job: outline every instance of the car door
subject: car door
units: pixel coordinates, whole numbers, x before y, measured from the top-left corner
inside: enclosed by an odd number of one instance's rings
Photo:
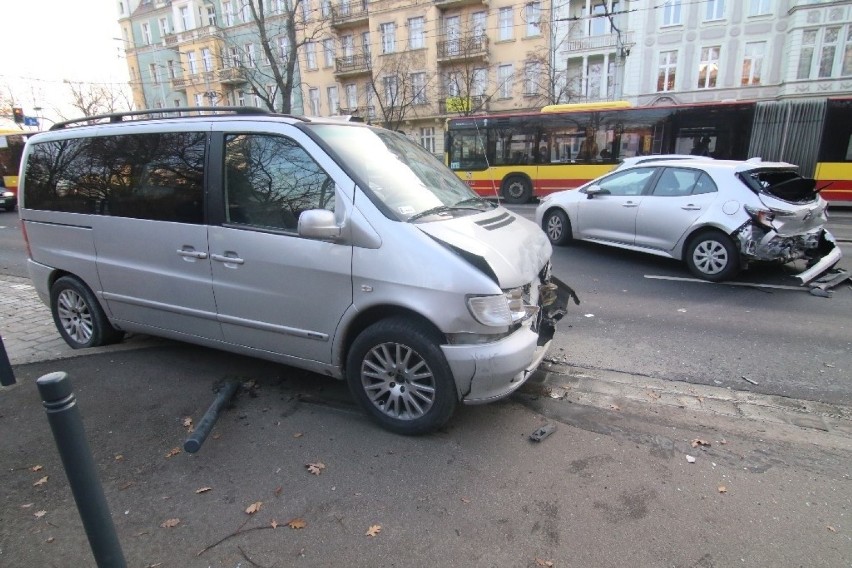
[[[652,190],[643,200],[637,211],[635,245],[671,252],[686,232],[715,200],[718,194],[716,185],[707,173],[699,169],[667,167],[663,169]]]
[[[633,244],[636,225],[636,217],[638,209],[644,198],[642,194],[658,170],[654,167],[638,167],[614,173],[604,178],[597,185],[601,191],[594,194],[589,193],[587,199],[580,200],[577,216],[579,237],[583,239],[593,239],[610,241],[622,244]]]
[[[351,265],[352,246],[299,237],[297,231],[299,215],[306,210],[344,208],[345,197],[324,166],[333,167],[338,177],[344,175],[305,134],[288,125],[286,134],[243,129],[237,132],[220,134],[223,170],[222,185],[221,224],[210,227],[209,234],[214,294],[225,341],[274,353],[327,363],[331,361],[331,340],[343,313],[352,303]]]
[[[207,134],[201,131],[134,134],[93,138],[87,146],[88,163],[86,172],[99,172],[86,183],[98,184],[100,199],[97,206],[100,214],[92,217],[98,272],[107,306],[115,320],[140,324],[183,335],[218,340],[222,338],[221,327],[218,322],[212,288],[203,201]]]

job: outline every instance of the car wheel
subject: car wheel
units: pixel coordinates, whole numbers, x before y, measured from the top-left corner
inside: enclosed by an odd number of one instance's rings
[[[556,246],[562,246],[569,243],[573,238],[571,225],[567,215],[563,210],[556,208],[548,211],[543,218],[543,229],[551,243]]]
[[[347,356],[346,377],[353,396],[372,418],[389,430],[403,435],[415,435],[431,432],[445,424],[454,411],[459,398],[450,368],[439,346],[440,340],[436,333],[430,332],[425,326],[406,320],[395,318],[380,321],[364,330],[355,340]]]
[[[509,176],[503,183],[502,192],[504,200],[510,204],[523,204],[528,202],[532,196],[532,188],[529,180],[521,176]]]
[[[707,231],[698,235],[691,240],[687,248],[685,260],[691,272],[699,278],[715,282],[731,279],[739,272],[739,254],[731,238],[718,231]]]
[[[115,329],[109,322],[96,298],[89,288],[75,277],[65,276],[58,279],[51,288],[51,310],[55,324],[61,335],[68,345],[75,349],[99,346],[119,342],[125,333]]]

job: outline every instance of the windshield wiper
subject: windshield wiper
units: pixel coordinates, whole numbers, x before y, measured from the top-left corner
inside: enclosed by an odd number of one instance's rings
[[[407,221],[409,222],[431,215],[447,212],[458,210],[466,210],[483,211],[482,207],[476,207],[468,205],[462,205],[465,203],[471,201],[471,199],[466,199],[452,206],[444,205],[437,206],[415,214],[408,218]]]
[[[459,207],[468,204],[473,204],[488,205],[489,208],[494,208],[495,206],[493,203],[481,197],[477,196],[473,196],[465,199],[456,203],[454,207]]]

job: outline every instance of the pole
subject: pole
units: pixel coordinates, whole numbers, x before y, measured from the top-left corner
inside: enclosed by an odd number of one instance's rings
[[[0,386],[10,386],[16,384],[16,380],[11,365],[9,358],[2,340],[2,336],[0,336]]]
[[[195,430],[184,443],[184,449],[189,453],[194,453],[198,451],[209,434],[218,418],[221,411],[234,395],[239,387],[241,382],[235,381],[229,381],[220,389],[212,405],[210,406]]]
[[[54,372],[40,377],[36,383],[45,407],[49,423],[96,562],[99,568],[126,568],[126,564],[88,443],[86,439],[83,424],[70,381],[65,372]]]

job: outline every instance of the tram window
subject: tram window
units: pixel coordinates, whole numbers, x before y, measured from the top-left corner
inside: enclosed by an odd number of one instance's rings
[[[824,122],[822,143],[820,147],[819,162],[852,162],[852,101],[848,100],[839,101],[829,101]]]

